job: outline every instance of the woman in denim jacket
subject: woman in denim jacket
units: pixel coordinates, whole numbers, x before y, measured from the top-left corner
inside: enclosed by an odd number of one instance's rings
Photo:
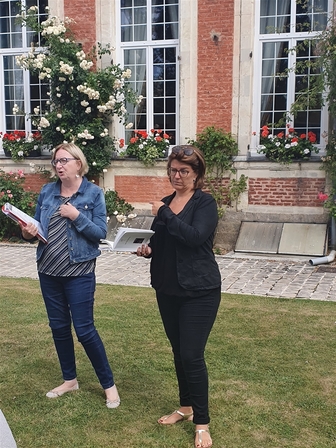
[[[202,191],[205,172],[205,163],[203,155],[200,150],[189,145],[174,146],[168,160],[167,171],[174,193],[158,201],[152,202],[152,213],[155,217],[152,226],[155,233],[151,238],[150,244],[140,246],[137,251],[138,256],[151,257],[151,284],[155,290],[160,313],[166,333],[172,347],[179,390],[180,406],[173,412],[158,419],[158,424],[169,425],[185,420],[194,422],[196,431],[195,448],[208,448],[212,446],[208,425],[210,421],[208,405],[208,378],[204,352],[208,337],[216,317],[221,298],[221,279],[219,269],[213,253],[213,239],[218,220],[217,206],[213,196]]]
[[[107,228],[106,209],[104,195],[101,189],[87,180],[84,176],[88,171],[88,165],[83,152],[75,145],[71,143],[60,145],[54,149],[51,162],[54,172],[58,177],[58,181],[44,185],[38,198],[35,219],[40,222],[48,240],[46,244],[39,240],[37,251],[37,266],[41,289],[44,300],[53,337],[61,368],[64,382],[46,394],[47,398],[56,398],[79,388],[77,380],[74,347],[71,329],[72,322],[79,342],[82,344],[94,368],[101,385],[105,391],[107,408],[115,408],[119,406],[120,400],[102,341],[94,325],[93,309],[96,280],[95,275],[96,257],[100,255],[99,242],[106,237]],[[37,237],[37,228],[30,222],[26,227],[21,226],[23,237],[28,240]]]

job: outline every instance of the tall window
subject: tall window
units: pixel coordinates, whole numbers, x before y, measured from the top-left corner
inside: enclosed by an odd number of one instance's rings
[[[129,121],[134,123],[134,129],[140,130],[161,129],[171,136],[170,144],[175,144],[177,132],[178,94],[178,45],[179,23],[179,0],[120,0],[120,19],[121,27],[120,31],[123,65],[132,70],[131,85],[138,95],[142,95],[143,99],[137,107],[129,106]],[[126,144],[132,134],[132,130],[126,130]]]
[[[304,105],[295,116],[289,116],[289,123],[300,133],[306,133],[312,130],[317,136],[317,142],[322,143],[321,135],[327,130],[327,113],[326,108],[322,108],[322,99],[311,98],[305,93],[318,73],[317,69],[306,62],[313,62],[317,55],[315,45],[308,41],[326,28],[333,1],[327,0],[258,0],[257,5],[259,13],[257,25],[258,33],[257,47],[255,53],[256,92],[253,129],[258,129],[264,125],[279,123],[290,110],[292,105],[301,95],[305,95],[306,100]],[[285,128],[277,127],[275,133],[279,132]]]
[[[23,130],[29,132],[32,130],[31,122],[27,120],[25,114],[30,113],[35,107],[39,106],[41,110],[47,98],[48,85],[41,82],[37,76],[32,76],[26,71],[17,66],[15,58],[23,53],[27,53],[33,44],[37,50],[41,46],[40,37],[36,33],[29,29],[21,26],[17,21],[16,16],[21,13],[17,0],[0,0],[0,88],[1,92],[0,97],[0,130],[3,132],[8,132],[16,130]],[[22,0],[22,5],[27,7],[38,6],[39,20],[43,21],[47,18],[46,11],[48,0]],[[20,111],[16,114],[12,113],[15,103]]]

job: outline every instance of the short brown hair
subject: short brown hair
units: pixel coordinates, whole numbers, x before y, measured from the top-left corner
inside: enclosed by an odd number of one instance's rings
[[[191,145],[179,145],[173,147],[171,152],[168,158],[167,169],[168,176],[171,163],[174,159],[187,164],[193,169],[197,176],[195,182],[195,189],[204,187],[204,180],[206,168],[206,163],[202,151],[196,147]]]
[[[85,175],[89,170],[89,167],[85,156],[81,149],[76,145],[73,143],[61,143],[53,149],[52,153],[52,157],[51,161],[53,161],[56,157],[58,150],[63,149],[73,156],[75,159],[80,161],[81,163],[81,167],[78,174],[81,176]],[[55,168],[53,167],[54,171],[56,172]]]

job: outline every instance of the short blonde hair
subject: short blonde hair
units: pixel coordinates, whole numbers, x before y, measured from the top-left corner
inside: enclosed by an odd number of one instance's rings
[[[85,156],[81,149],[76,145],[73,143],[62,143],[54,148],[52,152],[52,156],[51,161],[55,160],[57,152],[61,149],[63,149],[66,151],[73,157],[81,162],[81,166],[78,174],[81,176],[85,175],[89,170],[89,167]],[[53,169],[56,174],[56,172],[55,167],[53,165]]]

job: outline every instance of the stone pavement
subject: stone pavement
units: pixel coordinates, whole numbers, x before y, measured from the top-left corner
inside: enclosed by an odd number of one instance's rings
[[[308,257],[280,257],[260,256],[249,254],[238,254],[232,252],[225,255],[216,257],[222,276],[222,293],[255,295],[284,298],[299,298],[319,300],[336,301],[336,266],[327,264],[315,266],[310,266]],[[103,250],[101,256],[97,260],[97,283],[149,287],[149,261],[132,254],[119,253]],[[12,277],[28,277],[37,279],[35,259],[36,246],[28,244],[4,244],[0,245],[0,256],[1,276]]]

